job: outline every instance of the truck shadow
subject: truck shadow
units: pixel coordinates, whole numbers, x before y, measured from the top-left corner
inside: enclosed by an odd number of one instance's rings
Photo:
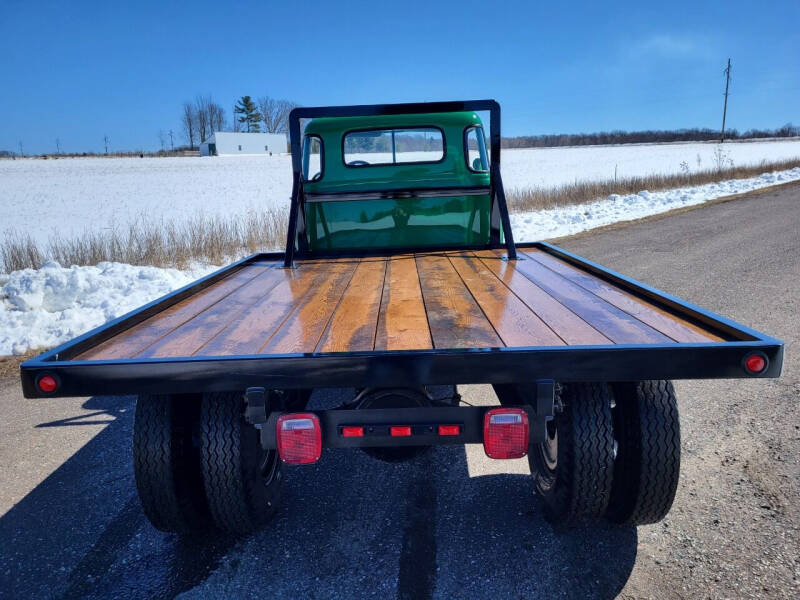
[[[438,447],[407,463],[385,464],[354,450],[328,450],[315,466],[286,469],[283,507],[276,519],[262,531],[241,540],[215,534],[186,539],[156,531],[147,522],[138,505],[131,465],[131,438],[134,398],[94,397],[83,405],[110,423],[0,519],[0,588],[11,597],[169,598],[186,591],[186,597],[239,597],[252,594],[276,597],[428,598],[433,597],[614,597],[624,586],[636,561],[637,529],[599,526],[556,531],[544,521],[526,475],[489,475],[469,478],[464,448]],[[39,426],[77,426],[82,419],[68,419]]]

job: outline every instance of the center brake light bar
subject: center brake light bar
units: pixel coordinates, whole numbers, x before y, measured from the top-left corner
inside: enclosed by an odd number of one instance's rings
[[[271,413],[261,428],[261,444],[264,449],[277,448],[284,464],[312,464],[321,457],[322,447],[390,447],[468,444],[483,444],[487,455],[492,458],[519,458],[527,453],[529,443],[544,442],[544,426],[539,428],[534,408],[528,405],[513,407],[438,407],[395,409],[336,409],[302,413]]]

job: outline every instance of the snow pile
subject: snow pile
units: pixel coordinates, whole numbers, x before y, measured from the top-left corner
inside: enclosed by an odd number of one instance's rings
[[[54,262],[48,262],[39,270],[28,269],[1,276],[0,283],[0,355],[21,354],[30,349],[56,346],[108,321],[139,307],[212,271],[218,267],[198,267],[185,271],[105,262],[94,266],[64,268]]]
[[[700,204],[719,197],[750,191],[771,185],[800,180],[800,167],[789,170],[763,174],[757,177],[732,180],[698,186],[680,188],[656,192],[641,191],[637,194],[625,195],[612,195],[605,199],[585,204],[528,212],[512,214],[511,221],[515,242],[534,241],[565,236],[617,222],[636,219],[688,206]]]

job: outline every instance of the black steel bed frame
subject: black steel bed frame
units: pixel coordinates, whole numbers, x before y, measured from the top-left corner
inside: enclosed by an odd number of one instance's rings
[[[21,364],[22,389],[27,398],[243,390],[254,387],[273,389],[306,389],[320,387],[405,387],[418,385],[487,383],[497,385],[545,380],[568,381],[628,381],[652,379],[684,379],[772,377],[780,376],[784,343],[544,242],[514,245],[500,172],[500,107],[494,100],[477,101],[312,108],[299,108],[291,112],[290,127],[293,168],[293,185],[286,253],[256,253]],[[291,268],[294,259],[318,257],[334,253],[310,253],[305,242],[304,197],[300,167],[300,119],[324,116],[356,116],[461,111],[489,111],[491,116],[491,195],[493,202],[489,248],[506,248],[508,260],[517,260],[516,248],[536,248],[588,271],[599,278],[718,334],[725,342],[626,345],[490,348],[254,355],[98,360],[73,360],[82,353],[243,268],[258,261],[271,261]],[[744,360],[755,352],[767,359],[766,368],[757,375],[744,369]],[[45,374],[54,377],[59,385],[53,393],[43,393],[36,384]],[[339,256],[377,256],[389,254],[393,251],[353,251],[335,253]],[[463,250],[479,248],[428,247],[416,251]],[[501,226],[505,240],[501,245]]]
[[[283,260],[283,253],[260,253],[241,260],[28,361],[21,365],[22,388],[26,397],[109,395],[243,390],[250,387],[301,389],[320,387],[384,387],[432,384],[511,383],[549,379],[560,381],[625,381],[651,379],[684,379],[772,377],[780,376],[784,343],[544,242],[517,245],[520,249],[535,248],[573,264],[610,283],[708,329],[728,340],[723,342],[628,345],[446,349],[205,357],[155,358],[79,361],[74,357],[254,262]],[[749,374],[742,365],[745,358],[756,351],[768,360],[767,368],[758,375]],[[42,393],[36,386],[37,378],[51,374],[60,384],[53,394]]]

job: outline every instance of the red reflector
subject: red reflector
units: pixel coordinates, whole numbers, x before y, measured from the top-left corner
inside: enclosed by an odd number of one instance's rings
[[[318,417],[312,413],[294,413],[281,415],[278,420],[276,433],[278,452],[283,462],[287,464],[308,464],[316,462],[320,458],[322,449],[321,436],[321,429]]]
[[[45,375],[40,377],[38,381],[38,386],[41,391],[45,393],[49,393],[53,392],[57,389],[58,385],[57,380],[53,376],[49,375]]]
[[[343,426],[342,429],[342,437],[363,437],[364,433],[364,428],[359,426]]]
[[[396,437],[402,437],[411,436],[412,434],[411,426],[392,426],[390,429],[390,435]]]
[[[748,372],[755,374],[762,373],[760,372],[764,371],[767,365],[766,359],[762,355],[754,354],[747,357],[745,361],[745,367]]]
[[[456,436],[460,434],[460,425],[438,425],[438,434],[441,436]]]
[[[529,424],[527,414],[523,409],[515,408],[500,408],[488,410],[485,415],[483,428],[485,453],[492,459],[506,459],[521,458],[527,454],[529,439]]]

